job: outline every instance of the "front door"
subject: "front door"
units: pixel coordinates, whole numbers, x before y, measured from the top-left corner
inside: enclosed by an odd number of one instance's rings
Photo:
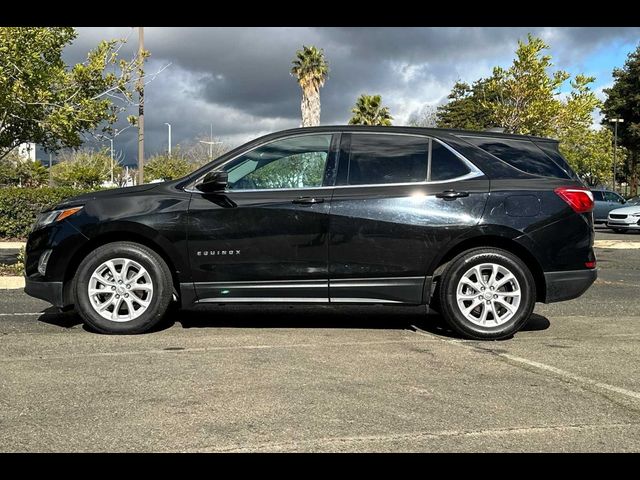
[[[194,284],[199,302],[250,302],[254,301],[317,302],[328,302],[328,214],[332,187],[324,187],[326,167],[333,159],[331,152],[332,134],[312,134],[284,138],[257,147],[216,168],[228,172],[229,184],[225,192],[215,194],[193,193],[190,208],[188,235],[188,248]]]
[[[425,302],[426,272],[436,257],[454,239],[479,222],[486,202],[489,189],[489,180],[472,164],[440,141],[417,135],[352,133],[348,135],[343,134],[336,185],[331,205],[329,253],[330,301],[354,303],[402,303],[419,304]]]

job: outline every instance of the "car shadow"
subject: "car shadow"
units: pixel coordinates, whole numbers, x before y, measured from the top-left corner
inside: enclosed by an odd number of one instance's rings
[[[294,305],[288,306],[257,305],[253,306],[198,307],[187,309],[171,309],[162,321],[148,333],[157,333],[177,325],[185,329],[196,328],[284,328],[361,329],[380,329],[421,331],[443,337],[461,339],[462,337],[450,328],[440,314],[431,309],[427,315],[425,306],[353,306],[349,305],[331,306],[308,306]],[[61,313],[53,307],[49,307],[37,321],[68,329],[84,324],[76,311]],[[551,322],[545,317],[537,314],[533,314],[521,331],[536,331],[548,329]],[[92,333],[99,333],[84,325],[83,330]]]
[[[41,316],[37,320],[43,323],[68,329],[84,324],[79,315],[75,311],[61,312],[55,307],[49,307],[43,311]]]
[[[179,324],[184,328],[321,328],[384,329],[405,329],[413,322],[424,317],[425,307],[350,306],[308,305],[300,305],[278,306],[274,305],[232,306],[228,305],[223,307],[180,310],[173,312],[167,316],[166,323]]]

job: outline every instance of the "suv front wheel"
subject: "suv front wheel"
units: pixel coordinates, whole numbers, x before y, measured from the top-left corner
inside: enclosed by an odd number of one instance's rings
[[[453,259],[443,273],[439,290],[439,300],[443,317],[454,330],[468,338],[485,340],[505,338],[511,336],[526,324],[533,310],[536,296],[535,282],[529,269],[519,258],[507,251],[495,248],[477,248],[462,253]]]
[[[133,334],[148,331],[162,319],[172,298],[173,289],[171,273],[165,262],[156,252],[145,246],[131,242],[116,242],[99,247],[84,259],[79,266],[76,274],[74,290],[76,307],[83,320],[94,329],[102,333],[117,334]]]

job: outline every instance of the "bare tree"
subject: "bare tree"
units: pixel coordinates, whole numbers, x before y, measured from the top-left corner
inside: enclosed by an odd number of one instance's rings
[[[414,111],[410,115],[407,123],[409,126],[431,128],[435,128],[437,125],[437,110],[435,105],[426,104],[419,109]]]

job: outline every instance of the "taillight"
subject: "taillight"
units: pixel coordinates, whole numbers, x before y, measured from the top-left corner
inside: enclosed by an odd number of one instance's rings
[[[592,192],[588,188],[574,187],[558,187],[553,191],[559,196],[577,213],[587,213],[592,211],[594,206],[594,200]]]
[[[591,269],[597,268],[596,267],[596,260],[592,260],[594,261],[589,261],[585,262],[585,267]]]

